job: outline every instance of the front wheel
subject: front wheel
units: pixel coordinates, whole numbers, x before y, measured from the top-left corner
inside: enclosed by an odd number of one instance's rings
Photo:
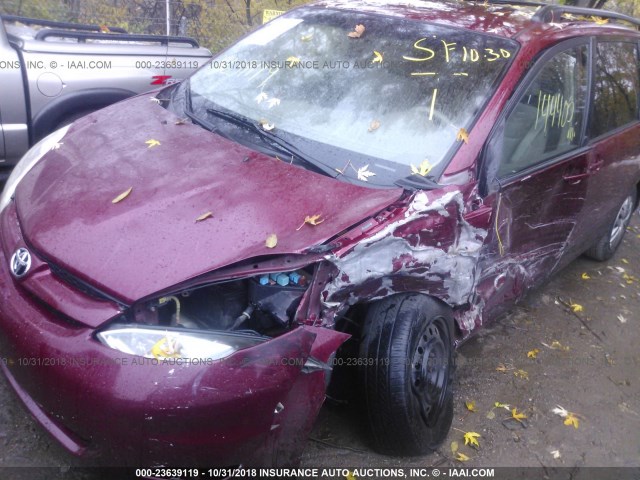
[[[611,259],[622,241],[626,230],[631,220],[636,204],[636,192],[635,190],[626,197],[613,220],[610,224],[606,234],[599,238],[595,244],[590,249],[585,252],[586,256],[599,261],[605,261]]]
[[[445,438],[450,428],[453,416],[453,317],[450,309],[435,299],[419,294],[402,294],[386,298],[372,305],[366,316],[360,350],[363,366],[361,370],[367,409],[367,415],[376,449],[384,454],[407,455],[419,455],[434,450]]]

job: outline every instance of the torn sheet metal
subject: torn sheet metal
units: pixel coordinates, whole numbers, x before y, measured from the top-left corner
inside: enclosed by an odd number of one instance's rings
[[[327,256],[326,260],[335,266],[338,272],[321,293],[322,304],[330,312],[335,313],[362,301],[372,301],[396,293],[411,291],[429,294],[442,300],[454,307],[468,303],[474,291],[478,259],[487,231],[471,225],[462,218],[463,206],[463,194],[458,188],[451,188],[433,192],[420,191],[413,196],[402,214],[398,215],[381,229],[346,252]],[[324,322],[332,322],[331,314],[323,314]]]

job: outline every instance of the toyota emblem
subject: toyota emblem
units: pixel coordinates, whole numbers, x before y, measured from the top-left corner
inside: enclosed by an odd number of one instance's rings
[[[30,270],[31,264],[31,255],[26,248],[20,248],[16,250],[11,259],[11,271],[15,278],[19,278],[23,277]]]

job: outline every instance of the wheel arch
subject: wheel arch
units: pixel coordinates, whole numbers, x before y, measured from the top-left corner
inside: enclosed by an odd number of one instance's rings
[[[45,106],[33,120],[32,134],[30,139],[32,144],[41,139],[51,132],[68,116],[78,111],[94,111],[130,97],[137,94],[129,90],[117,88],[94,88],[70,93],[58,98]]]

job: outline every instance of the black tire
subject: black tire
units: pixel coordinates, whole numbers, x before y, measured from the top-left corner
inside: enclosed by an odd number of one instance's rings
[[[454,351],[453,345],[454,325],[451,309],[434,299],[421,294],[401,294],[386,298],[372,305],[366,316],[360,350],[364,365],[361,370],[368,419],[375,447],[381,453],[395,455],[419,455],[432,451],[445,439],[450,428],[453,416],[453,394],[452,390],[454,367],[453,359]]]
[[[612,258],[621,243],[636,206],[637,193],[634,189],[625,199],[618,210],[615,217],[611,222],[608,227],[607,233],[600,237],[592,247],[584,253],[586,256],[598,261],[605,261]]]

